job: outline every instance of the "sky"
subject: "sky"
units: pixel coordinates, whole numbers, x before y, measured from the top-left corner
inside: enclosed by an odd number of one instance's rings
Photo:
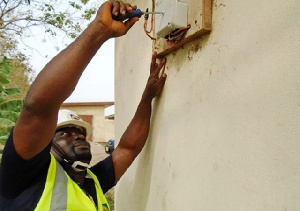
[[[114,39],[111,39],[104,43],[85,70],[76,87],[72,95],[64,102],[101,102],[114,101]],[[34,77],[38,74],[49,61],[74,40],[66,36],[66,34],[58,30],[56,31],[57,35],[52,37],[46,34],[44,28],[32,27],[29,32],[30,36],[23,37],[19,42],[19,48],[22,53],[26,55],[32,68],[35,72]],[[64,11],[70,8],[68,1],[61,0],[56,2],[57,5],[52,5],[57,11],[59,10]],[[86,6],[86,8],[93,7],[98,8],[105,0],[91,0]],[[82,20],[81,27],[84,29],[90,21]],[[79,15],[74,13],[74,19]],[[94,16],[90,19],[93,20]]]
[[[73,93],[65,102],[101,102],[114,101],[114,39],[110,39],[105,43],[102,46],[86,68]],[[36,74],[56,55],[68,45],[73,40],[63,37],[65,36],[58,36],[54,39],[45,38],[45,36],[36,32],[32,37],[24,39],[24,40],[20,48],[25,55],[29,57],[29,62]]]

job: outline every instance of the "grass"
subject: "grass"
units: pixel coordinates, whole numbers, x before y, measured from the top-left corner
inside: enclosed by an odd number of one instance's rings
[[[112,193],[108,192],[105,194],[105,196],[109,205],[112,211],[113,209],[114,211],[114,195]]]

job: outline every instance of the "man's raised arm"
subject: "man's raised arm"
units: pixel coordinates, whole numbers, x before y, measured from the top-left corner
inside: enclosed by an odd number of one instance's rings
[[[160,93],[165,83],[165,82],[167,76],[164,72],[160,77],[160,70],[165,66],[166,60],[164,58],[160,64],[156,64],[156,58],[157,54],[153,53],[152,60],[150,70],[150,74],[144,91],[140,102],[138,106],[135,114],[129,125],[124,133],[121,138],[117,148],[113,151],[112,156],[115,172],[115,182],[117,183],[118,181],[140,152],[144,146],[147,139],[150,127],[150,121],[152,108],[151,104],[153,99]]]
[[[69,46],[50,61],[39,74],[31,86],[25,100],[24,106],[18,119],[13,132],[13,138],[15,147],[18,154],[24,159],[30,159],[44,149],[50,142],[54,133],[56,126],[58,110],[63,102],[73,91],[83,71],[102,44],[110,38],[125,35],[139,18],[132,18],[123,23],[120,21],[114,21],[111,14],[130,12],[137,7],[117,1],[107,1],[99,9],[95,18],[79,37]]]

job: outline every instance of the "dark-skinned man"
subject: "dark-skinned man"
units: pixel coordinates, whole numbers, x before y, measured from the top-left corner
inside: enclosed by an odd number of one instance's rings
[[[153,54],[150,69],[150,75],[135,114],[111,156],[89,168],[91,157],[90,146],[86,138],[91,134],[92,127],[81,119],[76,113],[68,110],[59,110],[61,105],[73,91],[79,79],[85,68],[101,46],[108,39],[125,35],[139,18],[135,17],[124,22],[112,20],[112,14],[124,14],[137,8],[119,1],[107,1],[99,9],[95,18],[79,37],[70,45],[50,61],[39,74],[31,86],[26,97],[24,105],[18,120],[8,139],[4,149],[0,171],[0,210],[94,210],[105,211],[110,209],[103,193],[115,185],[143,148],[149,133],[152,101],[161,91],[167,78],[165,73],[160,75],[160,71],[167,61],[163,58],[160,64],[156,63],[156,53]]]

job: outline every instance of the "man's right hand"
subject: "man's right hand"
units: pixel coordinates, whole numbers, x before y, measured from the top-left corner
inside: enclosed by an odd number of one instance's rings
[[[137,6],[128,4],[121,1],[107,1],[100,7],[97,13],[97,15],[94,21],[97,23],[96,25],[100,24],[104,26],[109,37],[110,38],[114,37],[118,37],[126,34],[127,32],[139,19],[138,17],[134,17],[127,20],[123,22],[121,21],[117,21],[112,19],[112,14],[116,15],[120,14],[131,13],[133,9],[137,9]]]

